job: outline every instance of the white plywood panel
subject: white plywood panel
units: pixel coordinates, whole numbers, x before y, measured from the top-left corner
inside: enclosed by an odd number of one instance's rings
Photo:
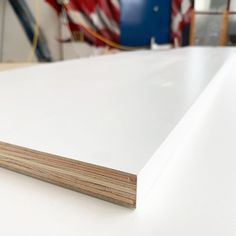
[[[50,65],[36,66],[32,68],[2,73],[0,77],[1,92],[0,97],[1,112],[0,121],[0,140],[4,142],[93,164],[133,174],[138,175],[151,159],[160,157],[154,155],[162,145],[185,114],[191,107],[223,64],[227,58],[234,50],[227,49],[197,48],[187,49],[164,52],[156,52],[144,51],[76,61],[72,61]],[[148,180],[148,184],[153,182],[158,174],[153,166],[151,170],[152,177]],[[183,133],[187,131],[183,129]]]
[[[0,99],[2,110],[0,120],[1,129],[0,140],[41,151],[52,153],[127,172],[138,174],[150,158],[212,78],[224,61],[224,51],[209,49],[203,53],[200,48],[166,53],[151,52],[127,53],[114,56],[108,56],[87,60],[73,61],[51,65],[36,66],[32,68],[2,73],[0,78],[1,88]],[[12,91],[11,96],[8,91]]]
[[[217,82],[214,86],[214,91],[202,108],[201,116],[195,126],[189,134],[184,143],[174,155],[174,158],[160,179],[153,187],[152,193],[142,207],[134,211],[110,204],[78,194],[29,178],[12,173],[4,170],[0,170],[0,191],[1,197],[0,206],[1,212],[0,217],[1,223],[0,235],[31,235],[56,234],[60,236],[67,234],[74,236],[80,234],[86,236],[96,235],[101,236],[138,235],[136,236],[157,235],[170,236],[175,235],[179,236],[200,235],[206,236],[211,235],[219,236],[226,235],[235,235],[236,191],[236,175],[235,171],[236,161],[235,157],[236,153],[235,148],[236,133],[235,126],[236,113],[235,106],[235,65],[236,57],[227,67],[228,72],[221,73],[222,77],[218,77]]]

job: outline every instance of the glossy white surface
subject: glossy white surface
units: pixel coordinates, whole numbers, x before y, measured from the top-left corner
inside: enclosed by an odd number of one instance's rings
[[[0,140],[5,142],[83,161],[136,174],[143,168],[196,99],[222,65],[229,54],[235,50],[204,48],[187,48],[187,49],[159,52],[142,51],[82,60],[59,63],[52,65],[46,65],[0,73]]]
[[[35,236],[47,235],[94,236],[110,236],[131,235],[144,236],[149,235],[176,236],[207,236],[211,235],[218,236],[231,236],[236,234],[236,157],[235,141],[236,137],[236,108],[235,104],[236,98],[236,74],[235,70],[236,58],[234,58],[224,71],[218,77],[211,94],[202,108],[202,112],[197,121],[195,127],[185,139],[183,144],[167,167],[165,171],[153,188],[152,193],[142,206],[136,210],[130,210],[61,188],[1,169],[0,170],[0,207],[1,211],[0,218],[0,235]]]

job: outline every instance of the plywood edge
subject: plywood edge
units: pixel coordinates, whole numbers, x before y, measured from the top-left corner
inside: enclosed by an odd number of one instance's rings
[[[60,186],[83,193],[104,200],[127,207],[134,208],[136,207],[137,176],[132,174],[95,165],[67,158],[49,154],[14,145],[8,143],[0,142],[0,166],[7,169],[29,176]]]

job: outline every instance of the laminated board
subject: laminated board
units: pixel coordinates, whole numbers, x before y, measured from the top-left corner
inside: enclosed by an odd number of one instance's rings
[[[181,49],[161,52],[157,51],[145,51],[125,53],[80,60],[75,60],[44,65],[38,65],[28,68],[0,73],[0,166],[24,174],[118,204],[133,208],[138,206],[145,197],[177,147],[183,135],[187,133],[199,113],[199,109],[192,109],[211,81],[227,59],[234,50],[230,49],[196,48]]]

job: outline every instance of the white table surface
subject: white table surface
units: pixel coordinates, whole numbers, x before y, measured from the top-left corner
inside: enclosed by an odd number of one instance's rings
[[[68,235],[73,236],[84,235],[108,236],[132,235],[139,236],[143,235],[182,236],[207,236],[211,235],[218,236],[231,236],[236,235],[236,144],[236,108],[235,104],[236,98],[236,83],[232,74],[229,81],[220,86],[212,100],[206,103],[206,107],[197,122],[196,126],[186,138],[185,143],[181,146],[156,184],[148,198],[138,210],[132,210],[121,207],[43,182],[2,169],[0,169],[0,235],[8,236],[15,235],[19,236],[38,235]]]

